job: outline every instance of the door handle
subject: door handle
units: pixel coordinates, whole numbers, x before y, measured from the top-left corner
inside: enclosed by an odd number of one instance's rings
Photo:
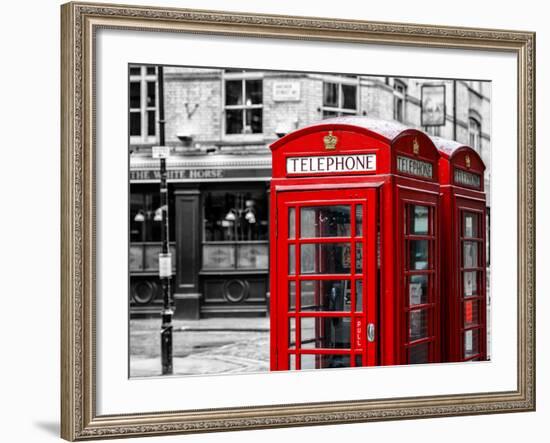
[[[373,323],[369,323],[367,326],[367,338],[368,342],[374,342],[375,338],[375,326]]]

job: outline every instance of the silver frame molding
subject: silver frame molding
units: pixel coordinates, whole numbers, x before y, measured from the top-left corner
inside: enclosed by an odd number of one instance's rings
[[[465,28],[257,14],[84,3],[62,4],[61,71],[62,80],[61,115],[62,162],[61,188],[61,291],[61,436],[69,441],[114,437],[206,432],[433,417],[528,411],[535,410],[535,34],[531,32]],[[348,401],[150,413],[97,416],[95,405],[95,164],[94,118],[95,114],[94,35],[99,28],[168,32],[179,32],[343,42],[354,42],[512,52],[518,56],[518,287],[518,378],[516,391],[378,400]]]

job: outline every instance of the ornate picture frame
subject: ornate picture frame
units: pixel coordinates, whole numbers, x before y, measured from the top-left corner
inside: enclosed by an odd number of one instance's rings
[[[99,438],[205,432],[374,421],[528,411],[535,410],[535,35],[531,32],[372,22],[320,18],[298,17],[100,4],[73,2],[61,7],[62,29],[62,108],[61,123],[62,154],[61,263],[62,268],[61,339],[62,358],[61,373],[61,436],[70,441]],[[100,29],[188,33],[195,34],[309,40],[318,42],[372,44],[451,49],[471,49],[511,53],[517,57],[518,169],[517,264],[517,389],[511,391],[381,399],[335,401],[325,402],[135,413],[131,411],[115,415],[98,415],[96,407],[96,203],[96,166],[95,34]]]

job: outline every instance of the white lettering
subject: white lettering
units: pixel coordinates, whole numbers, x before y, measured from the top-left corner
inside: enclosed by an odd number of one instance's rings
[[[322,156],[300,157],[289,157],[286,161],[286,166],[287,174],[308,174],[329,173],[352,172],[368,172],[376,170],[376,154],[359,154],[357,155],[344,155]]]

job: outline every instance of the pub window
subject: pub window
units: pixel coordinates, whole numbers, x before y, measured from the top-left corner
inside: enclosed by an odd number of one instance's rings
[[[407,89],[406,85],[402,81],[394,80],[394,120],[401,122],[405,122],[405,113],[406,93]]]
[[[479,153],[481,152],[481,123],[477,118],[473,117],[469,117],[468,129],[469,131],[469,145]]]
[[[129,123],[131,143],[155,143],[157,134],[157,110],[158,106],[157,89],[157,70],[155,66],[131,66],[129,70],[130,81],[129,82]]]
[[[357,96],[358,90],[356,77],[350,77],[349,82],[323,82],[323,109],[322,107],[323,118],[328,118],[349,115],[357,115]]]
[[[224,83],[225,87],[225,134],[257,134],[263,132],[263,82],[261,78],[257,78],[257,74],[251,74],[244,71],[235,73],[232,71],[226,71]]]
[[[228,191],[224,190],[216,190],[205,192],[203,200],[203,245],[202,266],[204,270],[228,270],[233,269],[266,270],[268,266],[268,225],[267,196],[265,191],[259,190]]]

